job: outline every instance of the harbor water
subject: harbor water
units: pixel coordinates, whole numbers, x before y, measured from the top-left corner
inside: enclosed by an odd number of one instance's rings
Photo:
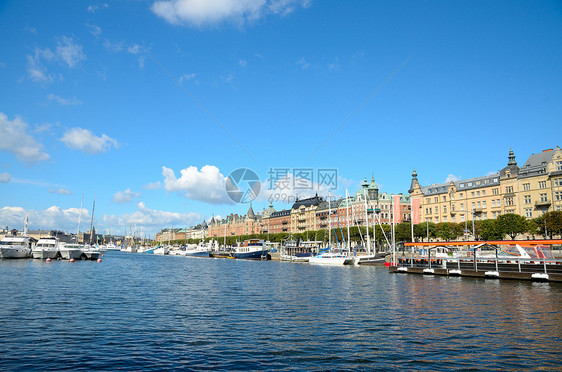
[[[210,259],[108,252],[102,262],[78,261],[0,260],[0,370],[159,370],[163,369],[274,370],[456,370],[460,369],[497,370],[558,370],[562,364],[562,284],[393,274],[383,267],[328,267],[281,262]]]

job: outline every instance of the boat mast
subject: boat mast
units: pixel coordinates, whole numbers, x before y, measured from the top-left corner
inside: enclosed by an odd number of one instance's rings
[[[367,250],[367,254],[370,254],[370,242],[369,227],[369,223],[367,207],[367,190],[365,187],[364,192],[364,201],[366,228],[366,238]]]
[[[348,255],[350,252],[350,228],[349,209],[349,202],[348,191],[346,187],[346,210],[347,230],[347,238],[348,236],[347,243],[347,247]]]
[[[331,249],[331,224],[332,226],[331,219],[331,195],[329,190],[328,200],[329,208],[329,222],[328,226],[329,234],[329,243],[328,248]]]
[[[91,224],[90,233],[89,242],[90,246],[92,242],[93,226],[94,217],[95,205],[95,197],[94,195],[93,207],[92,209]]]
[[[80,211],[79,213],[79,217],[77,231],[76,239],[77,239],[76,243],[79,244],[79,234],[81,221],[81,217],[83,205],[84,193],[82,196]]]

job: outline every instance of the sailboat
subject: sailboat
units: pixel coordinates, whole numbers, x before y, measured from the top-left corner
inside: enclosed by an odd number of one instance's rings
[[[328,205],[329,207],[329,223],[328,227],[329,231],[329,244],[327,250],[309,258],[309,264],[334,265],[342,265],[351,264],[354,259],[345,254],[330,251],[331,245],[331,230],[332,226],[331,215],[331,196],[329,195]]]
[[[76,243],[67,243],[63,244],[59,247],[59,251],[62,258],[70,260],[71,259],[78,259],[82,258],[83,251],[83,247],[78,243],[80,227],[82,210],[83,206],[83,200],[84,198],[82,194],[81,206],[79,215],[77,232],[76,237]]]
[[[89,238],[89,244],[84,246],[84,253],[88,260],[96,260],[100,258],[101,256],[101,252],[99,248],[97,246],[97,242],[92,243],[92,236],[95,234],[94,231],[93,225],[95,208],[95,196],[94,198],[92,212],[91,220],[91,224]]]

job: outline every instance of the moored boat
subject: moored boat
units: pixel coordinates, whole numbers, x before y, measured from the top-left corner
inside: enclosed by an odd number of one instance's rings
[[[353,258],[341,253],[329,252],[324,252],[314,256],[310,257],[309,263],[313,264],[334,265],[345,265],[353,263]]]
[[[31,256],[32,249],[31,248],[31,238],[27,236],[5,236],[0,242],[0,258],[10,259],[27,258]]]
[[[268,250],[264,241],[257,239],[250,239],[245,241],[239,246],[235,247],[231,253],[232,257],[240,259],[268,259]]]
[[[74,243],[65,243],[60,246],[59,249],[60,254],[63,259],[81,259],[84,252],[84,246]]]
[[[39,239],[36,245],[32,250],[32,257],[35,259],[45,259],[49,258],[54,259],[59,255],[59,240],[55,237],[50,236],[44,237]]]

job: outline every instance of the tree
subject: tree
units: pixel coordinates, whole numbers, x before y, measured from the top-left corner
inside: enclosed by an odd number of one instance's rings
[[[396,225],[395,230],[396,237],[396,241],[410,242],[412,241],[411,230],[411,226],[410,222],[404,222]]]
[[[536,224],[535,232],[544,236],[547,238],[546,234],[551,237],[555,235],[562,235],[562,211],[551,211],[533,220]]]
[[[423,241],[425,238],[427,241],[428,233],[429,230],[429,238],[435,238],[436,236],[436,224],[431,222],[426,222],[415,225],[414,226],[414,237],[419,238]]]
[[[454,240],[455,239],[462,234],[462,230],[457,223],[442,222],[436,225],[436,233],[437,237],[446,241]]]
[[[507,213],[499,216],[496,220],[500,231],[502,233],[502,237],[506,234],[510,236],[512,240],[518,235],[524,233],[528,231],[528,223],[526,218],[522,216],[511,213]]]
[[[502,232],[500,230],[497,220],[488,219],[486,220],[479,221],[479,235],[482,240],[501,240],[503,236]]]

